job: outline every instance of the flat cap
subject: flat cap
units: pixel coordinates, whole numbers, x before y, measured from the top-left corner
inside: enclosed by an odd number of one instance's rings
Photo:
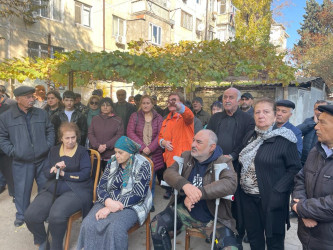
[[[280,101],[276,101],[276,106],[282,106],[290,108],[295,109],[295,105],[292,101],[286,100],[278,100]]]
[[[21,86],[19,87],[15,89],[14,88],[13,94],[14,92],[15,97],[21,96],[25,96],[25,95],[34,93],[35,92],[35,88],[28,86]]]
[[[325,112],[331,114],[329,115],[333,115],[333,105],[320,105],[319,107],[318,105],[318,110],[321,112]]]
[[[195,102],[199,102],[203,107],[203,101],[201,97],[195,97],[192,102],[192,103]]]
[[[241,95],[241,99],[242,98],[244,97],[248,99],[254,99],[252,95],[249,93],[247,92]]]

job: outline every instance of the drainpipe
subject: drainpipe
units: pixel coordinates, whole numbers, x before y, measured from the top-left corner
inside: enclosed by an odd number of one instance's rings
[[[208,27],[209,29],[208,24],[208,15],[209,11],[208,8],[209,4],[209,0],[206,0],[206,23],[205,36],[205,40],[208,40]]]
[[[103,51],[105,51],[105,0],[103,0]]]

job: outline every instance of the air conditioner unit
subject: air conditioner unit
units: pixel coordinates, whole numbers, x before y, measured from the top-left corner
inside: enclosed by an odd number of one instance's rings
[[[117,35],[116,38],[116,43],[119,44],[126,44],[126,40],[125,36],[119,35]]]

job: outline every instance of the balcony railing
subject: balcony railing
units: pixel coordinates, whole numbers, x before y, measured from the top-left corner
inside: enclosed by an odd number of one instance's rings
[[[132,1],[132,14],[138,15],[141,14],[150,14],[150,15],[159,17],[165,20],[170,20],[169,16],[169,12],[166,5],[166,1],[150,0],[134,0],[136,1]]]

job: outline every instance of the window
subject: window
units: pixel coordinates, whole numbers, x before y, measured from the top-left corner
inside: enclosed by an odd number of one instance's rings
[[[60,21],[62,20],[62,16],[61,11],[62,13],[62,7],[61,0],[33,0],[34,4],[38,6],[40,6],[42,7],[36,10],[38,16],[39,16],[52,19],[52,20],[56,20]]]
[[[215,34],[214,29],[214,27],[210,25],[209,27],[208,34],[208,40],[213,40],[214,38],[214,32]]]
[[[77,23],[87,27],[90,27],[91,25],[91,6],[89,6],[79,2],[75,2],[75,23]]]
[[[37,43],[39,42],[28,41],[28,56],[32,58],[39,57],[44,58],[48,58],[48,46],[47,44]],[[57,52],[64,52],[64,48],[53,46],[51,46],[51,58],[54,58],[54,53]]]
[[[201,4],[201,0],[196,0],[197,5],[198,4]]]
[[[227,10],[226,5],[226,0],[222,0],[218,2],[218,14],[225,14],[226,12],[226,8]]]
[[[161,45],[161,27],[155,25],[151,23],[149,25],[149,40],[150,40],[152,44]]]
[[[193,28],[193,20],[192,15],[189,14],[183,11],[181,11],[181,27],[185,28],[189,30],[192,30]]]
[[[116,36],[121,35],[119,36],[124,36],[126,33],[126,24],[125,20],[120,18],[116,16],[113,16],[113,24],[112,35],[116,37]]]

